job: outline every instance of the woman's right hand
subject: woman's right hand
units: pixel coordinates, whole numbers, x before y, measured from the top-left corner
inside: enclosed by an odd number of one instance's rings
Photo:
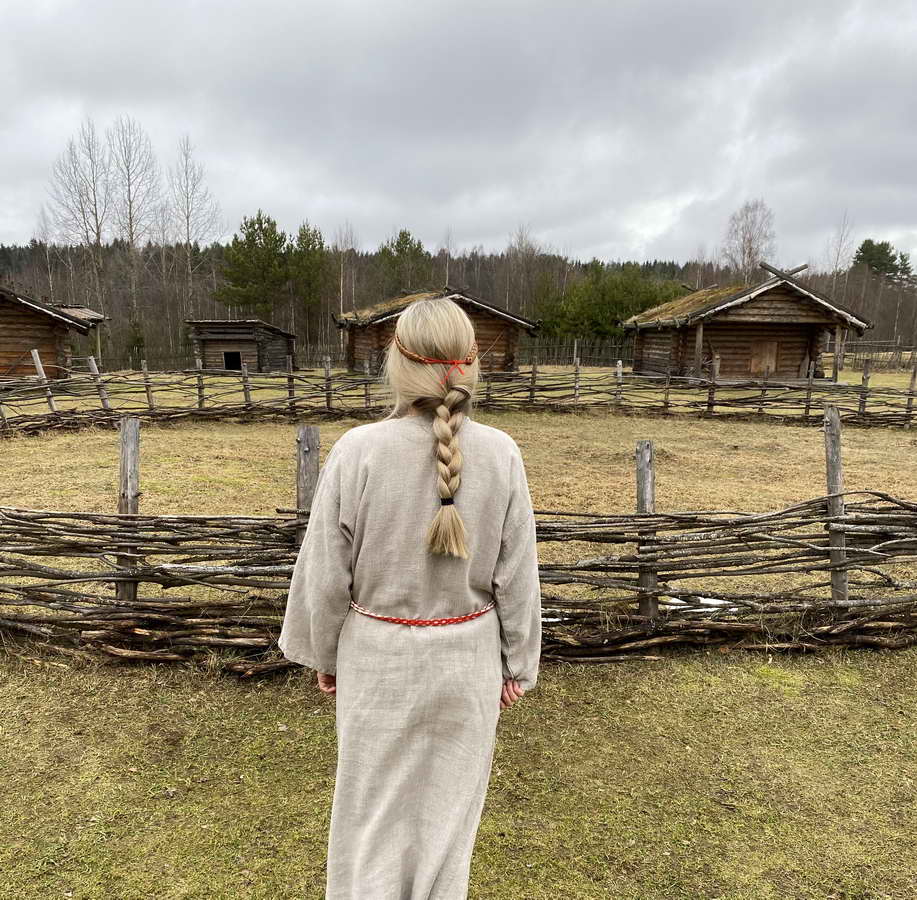
[[[509,707],[523,696],[525,692],[519,685],[518,681],[514,679],[505,679],[503,686],[500,701],[500,710],[505,709]]]

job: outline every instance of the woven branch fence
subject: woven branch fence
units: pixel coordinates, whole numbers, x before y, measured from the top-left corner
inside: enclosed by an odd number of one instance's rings
[[[637,512],[630,514],[537,510],[543,617],[543,657],[588,663],[647,657],[658,648],[720,647],[759,650],[811,650],[836,645],[900,649],[917,643],[917,504],[876,491],[844,492],[840,456],[840,418],[831,408],[825,418],[828,493],[767,514],[726,511],[655,512],[653,443],[641,440],[636,451]],[[233,652],[210,655],[225,671],[254,676],[294,666],[276,648],[287,590],[318,473],[318,427],[298,428],[297,504],[274,517],[147,515],[139,514],[139,421],[131,417],[122,424],[121,485],[118,514],[73,513],[0,507],[0,634],[32,636],[65,653],[172,662],[187,661],[214,647]]]
[[[311,416],[373,416],[386,407],[390,399],[378,379],[368,374],[333,372],[327,359],[323,370],[256,373],[201,369],[170,373],[137,372],[100,375],[90,357],[92,372],[48,381],[35,351],[38,379],[0,382],[0,436],[78,429],[86,426],[116,427],[124,413],[163,423],[186,421],[300,419]],[[709,378],[625,374],[621,365],[607,372],[583,371],[578,364],[570,371],[543,370],[536,363],[526,371],[486,374],[478,388],[478,405],[485,409],[573,409],[596,408],[663,415],[690,414],[711,417],[761,417],[819,425],[826,406],[836,406],[845,424],[911,427],[917,418],[917,363],[912,370],[908,390],[871,386],[868,361],[860,385],[847,385],[812,377],[794,382],[721,380],[714,375]]]

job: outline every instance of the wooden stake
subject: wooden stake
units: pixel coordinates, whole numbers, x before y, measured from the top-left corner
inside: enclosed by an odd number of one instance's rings
[[[532,360],[532,366],[530,375],[529,402],[533,405],[535,401],[537,380],[537,370],[538,366],[536,352],[533,349]]]
[[[140,419],[133,416],[123,416],[120,423],[120,463],[118,509],[119,514],[138,514],[140,493],[139,487],[140,431]],[[119,580],[116,584],[116,595],[124,602],[136,601],[138,585],[136,581]],[[135,568],[136,562],[132,556],[115,558],[119,567]]]
[[[711,365],[708,387],[708,393],[706,411],[707,415],[713,415],[715,408],[715,401],[717,377],[718,365]]]
[[[829,518],[845,516],[844,483],[841,450],[841,426],[839,413],[835,406],[827,406],[824,413],[827,489],[828,493],[827,510]],[[826,524],[829,531],[829,557],[832,564],[843,564],[846,560],[844,531],[833,528],[830,522]],[[831,570],[832,600],[836,603],[846,602],[848,598],[848,571],[839,568]]]
[[[616,390],[615,401],[616,405],[620,405],[622,401],[623,383],[623,364],[621,359],[618,359],[616,363]]]
[[[655,514],[655,480],[653,443],[648,440],[641,440],[637,442],[636,455],[636,475],[637,483],[636,510],[638,514],[646,513]],[[641,589],[639,604],[640,615],[653,619],[659,616],[658,593],[645,593],[641,591],[656,591],[658,587],[658,576],[656,570],[650,566],[640,564],[638,582]],[[637,551],[638,557],[645,548],[651,545],[655,531],[645,531],[638,534]]]
[[[247,364],[243,362],[241,365],[241,375],[244,399],[245,406],[251,406],[252,402],[250,379]]]
[[[863,364],[863,368],[861,390],[859,401],[859,414],[861,417],[865,415],[867,399],[868,398],[870,374],[871,362],[871,357],[865,357]]]
[[[580,392],[580,363],[579,358],[575,356],[574,359],[574,395],[573,399],[575,404],[579,404]]]
[[[147,404],[150,411],[155,411],[155,406],[152,389],[152,384],[150,378],[148,367],[146,358],[141,361],[141,367],[143,375]]]
[[[671,364],[670,362],[667,368],[666,375],[662,408],[664,413],[668,413],[670,406],[671,373]]]
[[[288,409],[291,414],[295,413],[296,398],[295,389],[295,379],[293,373],[293,359],[292,355],[286,355],[286,361],[287,383]]]
[[[804,413],[804,417],[808,420],[810,416],[814,376],[815,364],[814,360],[809,363],[807,375],[807,383],[805,404]]]
[[[832,371],[833,381],[838,382],[839,372],[843,369],[842,346],[842,341],[841,337],[842,331],[842,327],[839,323],[835,325],[834,344],[834,351]]]
[[[364,408],[367,409],[371,408],[371,378],[370,363],[368,359],[364,359],[363,363],[364,381]]]
[[[204,408],[204,384],[202,370],[204,366],[200,357],[196,357],[195,361],[195,365],[198,372],[197,377],[197,406],[200,410]]]
[[[57,410],[52,391],[44,369],[37,349],[32,349],[30,352],[35,367],[39,377],[40,383],[45,386],[45,392],[48,405],[51,412],[56,414]]]
[[[102,407],[106,410],[111,410],[110,401],[104,384],[102,383],[96,361],[92,355],[87,358],[87,363],[92,379],[95,383]]]
[[[910,430],[913,413],[913,409],[915,397],[915,391],[917,391],[917,359],[915,359],[911,373],[908,390],[908,396],[906,405],[905,424],[905,429]]]
[[[318,426],[305,425],[299,427],[297,434],[297,516],[301,523],[296,529],[296,545],[300,546],[307,530],[307,523],[302,512],[310,510],[319,474],[319,459],[320,435]]]
[[[769,366],[766,366],[763,375],[762,386],[758,411],[759,415],[764,414],[764,410],[767,391],[769,371],[770,373]]]
[[[331,360],[329,355],[323,357],[325,393],[325,399],[326,409],[332,410],[333,404],[331,374]]]

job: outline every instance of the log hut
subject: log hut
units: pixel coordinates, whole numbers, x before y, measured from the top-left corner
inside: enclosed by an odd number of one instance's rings
[[[831,333],[840,345],[851,328],[860,335],[873,324],[792,276],[806,268],[801,266],[786,273],[764,263],[760,265],[773,275],[757,285],[710,286],[636,314],[621,323],[623,328],[634,332],[634,372],[709,377],[718,358],[718,375],[729,378],[772,377],[786,380],[807,377],[810,363],[814,363],[814,377],[826,377],[821,357]]]
[[[32,349],[37,350],[46,375],[50,379],[66,378],[72,362],[72,350],[70,341],[73,334],[87,335],[97,323],[71,313],[60,307],[56,307],[29,297],[9,287],[0,287],[0,378],[18,378],[37,375],[31,355]]]
[[[478,345],[481,372],[509,372],[517,370],[516,353],[520,332],[535,336],[542,322],[528,319],[487,302],[464,291],[446,287],[442,291],[406,292],[399,297],[386,300],[375,305],[336,316],[332,313],[336,326],[346,331],[346,364],[350,371],[363,371],[365,361],[369,362],[371,372],[378,374],[386,348],[393,337],[396,319],[410,304],[418,300],[442,297],[454,301],[465,310],[473,324]]]
[[[203,368],[240,371],[243,363],[250,372],[264,372],[274,370],[286,370],[288,356],[293,357],[294,367],[296,335],[259,319],[238,320],[186,320],[196,357],[202,359]]]

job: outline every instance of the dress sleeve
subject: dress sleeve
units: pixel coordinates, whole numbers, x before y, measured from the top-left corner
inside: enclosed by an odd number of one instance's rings
[[[493,577],[493,592],[500,621],[503,674],[504,678],[515,678],[525,691],[535,686],[537,680],[541,648],[541,599],[534,515],[521,453],[516,447],[511,458],[510,497],[503,528],[501,546]]]
[[[339,633],[349,609],[352,585],[352,532],[341,513],[341,455],[335,443],[320,471],[313,498],[306,532],[295,563],[278,645],[286,658],[324,673],[335,674]]]

